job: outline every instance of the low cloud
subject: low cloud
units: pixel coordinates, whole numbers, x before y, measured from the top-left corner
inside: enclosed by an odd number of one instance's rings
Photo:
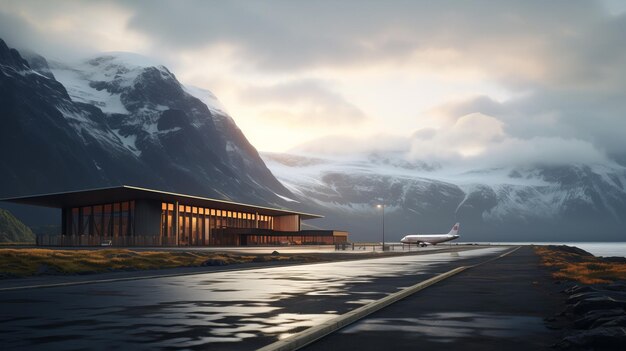
[[[455,124],[450,127],[442,128],[435,132],[431,131],[429,137],[425,139],[421,135],[420,130],[415,134],[412,140],[409,155],[410,158],[428,161],[440,161],[443,159],[454,159],[458,157],[466,157],[475,156],[484,153],[486,148],[490,145],[499,141],[504,137],[503,127],[503,123],[496,118],[478,113],[474,113],[462,117],[457,120]]]
[[[34,51],[45,56],[50,59],[73,60],[85,57],[103,51],[126,51],[148,53],[147,48],[153,44],[150,38],[142,33],[127,31],[126,26],[131,14],[125,6],[111,1],[57,1],[33,0],[31,1],[3,1],[0,10],[0,37],[6,40],[10,46],[22,50]]]
[[[499,102],[486,95],[481,95],[470,98],[454,101],[450,101],[424,112],[425,115],[434,117],[448,124],[453,124],[460,118],[469,114],[478,113],[491,116],[501,116],[508,112],[501,102]]]
[[[404,137],[381,134],[358,138],[339,136],[328,136],[305,143],[288,151],[293,153],[315,155],[322,157],[360,158],[364,155],[378,153],[388,153],[404,159],[409,162],[422,162],[463,169],[470,169],[512,167],[530,167],[546,165],[591,164],[615,164],[607,156],[606,151],[597,148],[592,142],[574,138],[549,137],[518,138],[507,133],[505,123],[495,117],[477,113],[473,113],[461,117],[451,126],[438,129],[426,128],[418,130],[409,137]]]
[[[407,155],[410,160],[418,160],[449,165],[455,164],[469,168],[492,167],[510,167],[544,165],[584,164],[605,163],[611,162],[604,151],[600,150],[589,141],[574,138],[546,137],[519,138],[506,133],[505,125],[501,120],[494,117],[476,113],[460,117],[451,127],[439,129],[435,131],[429,130],[425,139],[419,131],[411,138],[410,149]]]
[[[410,140],[405,137],[381,134],[360,137],[354,137],[342,135],[332,135],[319,138],[301,144],[287,151],[293,153],[324,156],[334,156],[347,157],[375,152],[391,152],[404,154],[410,148]]]
[[[444,125],[452,126],[469,114],[481,114],[490,116],[502,123],[503,130],[509,137],[523,140],[544,139],[578,140],[593,145],[595,149],[611,155],[625,155],[626,141],[622,134],[626,127],[626,120],[620,116],[626,116],[626,100],[621,92],[626,91],[626,85],[623,89],[609,90],[602,94],[595,94],[585,89],[568,91],[548,88],[538,88],[533,92],[514,97],[502,102],[483,96],[452,102],[436,107],[424,114],[437,117]]]
[[[554,137],[549,138],[543,137],[537,137],[529,139],[525,139],[507,138],[498,143],[490,144],[484,153],[472,160],[478,164],[494,167],[513,166],[554,165],[585,164],[607,163],[610,162],[607,158],[604,152],[599,150],[592,144],[586,141],[575,139],[566,139]]]

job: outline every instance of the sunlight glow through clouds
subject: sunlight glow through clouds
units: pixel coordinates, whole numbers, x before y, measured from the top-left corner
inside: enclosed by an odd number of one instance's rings
[[[202,54],[192,53],[183,53],[178,75],[183,81],[212,90],[224,104],[251,142],[261,150],[279,152],[288,150],[304,142],[329,135],[344,133],[348,138],[381,133],[407,135],[421,128],[439,128],[450,124],[444,117],[432,113],[436,107],[449,101],[467,99],[479,93],[491,96],[498,101],[510,97],[509,93],[471,66],[465,68],[461,65],[445,67],[435,70],[433,61],[422,64],[416,57],[398,66],[383,63],[359,64],[353,66],[316,68],[309,71],[284,74],[255,72],[236,59],[236,48],[223,44],[202,50]],[[294,100],[277,102],[269,100],[261,104],[242,97],[241,93],[252,86],[271,86],[308,80],[321,81],[331,91],[339,91],[345,100],[360,108],[368,118],[348,125],[339,121],[351,119],[344,115],[328,114],[325,119],[323,113],[332,112],[318,104]],[[323,124],[326,119],[336,122]]]
[[[218,98],[257,150],[281,152],[325,142],[324,149],[374,151],[373,146],[386,149],[417,142],[422,153],[433,155],[478,158],[506,145],[534,140],[562,148],[562,152],[587,149],[586,155],[623,154],[626,102],[623,97],[626,74],[622,58],[626,56],[626,6],[623,1],[472,1],[462,2],[396,1],[392,4],[374,1],[345,1],[285,2],[268,0],[251,3],[246,1],[212,2],[191,0],[171,1],[6,1],[0,9],[0,36],[18,48],[30,48],[50,58],[87,57],[106,51],[129,51],[147,56],[167,66],[181,82],[212,91]],[[475,113],[498,121],[504,134],[501,141],[485,140],[478,128],[465,126],[473,132],[451,136],[463,122],[482,123]],[[412,139],[415,133],[426,129],[433,130],[438,144]],[[384,140],[388,147],[373,140]]]

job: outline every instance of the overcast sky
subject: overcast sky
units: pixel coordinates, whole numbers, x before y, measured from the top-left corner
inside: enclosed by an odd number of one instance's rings
[[[473,160],[480,159],[510,160],[514,154],[521,160],[588,162],[626,153],[626,1],[291,1],[12,1],[0,0],[0,34],[11,46],[30,49],[56,59],[73,60],[105,51],[128,51],[146,55],[168,66],[183,83],[203,87],[215,93],[252,143],[261,151],[311,150],[321,152],[364,151],[374,149],[398,149],[417,159]]]

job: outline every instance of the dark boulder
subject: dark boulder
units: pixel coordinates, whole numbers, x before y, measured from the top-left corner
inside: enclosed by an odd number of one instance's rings
[[[568,295],[578,294],[581,293],[597,291],[597,289],[587,285],[582,286],[578,285],[575,285],[571,287],[564,290],[563,292]]]
[[[601,327],[626,327],[626,315],[622,314],[621,316],[616,316],[600,318],[594,322],[591,326],[591,329]]]
[[[619,308],[618,309],[600,310],[595,310],[587,312],[583,317],[578,319],[574,321],[574,327],[577,329],[587,329],[593,325],[597,320],[604,318],[616,318],[624,314],[624,310]]]
[[[580,301],[573,306],[573,310],[574,314],[580,315],[588,312],[594,310],[619,309],[623,309],[626,305],[626,301],[617,300],[607,296],[600,296],[602,297],[597,297],[585,299]]]
[[[613,283],[605,286],[604,289],[612,291],[617,291],[626,293],[626,284],[622,283]]]
[[[561,349],[581,349],[604,350],[622,350],[626,349],[626,329],[619,327],[602,327],[574,334],[566,337],[556,346]]]
[[[566,304],[575,304],[582,300],[593,298],[595,298],[607,296],[601,292],[597,291],[589,291],[591,292],[586,292],[574,294],[569,297],[566,302]]]

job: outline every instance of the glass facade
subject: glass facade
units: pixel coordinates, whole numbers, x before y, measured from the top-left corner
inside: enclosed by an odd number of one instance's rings
[[[276,235],[248,235],[246,239],[246,244],[249,245],[332,245],[338,243],[345,242],[343,237],[326,236],[316,235],[292,235],[288,236]]]
[[[322,216],[283,209],[265,207],[130,186],[121,186],[37,195],[8,199],[3,201],[57,208],[61,210],[61,231],[53,234],[36,236],[38,245],[79,246],[205,246],[331,244],[345,239],[348,233],[328,230],[302,230],[302,220],[317,218]]]
[[[239,244],[227,236],[219,229],[232,228],[237,228],[250,229],[254,228],[269,229],[273,229],[274,221],[273,217],[251,213],[223,210],[183,205],[178,204],[178,217],[176,217],[176,208],[174,203],[161,203],[161,230],[160,234],[165,242],[173,242],[177,241],[180,246],[202,246],[207,245],[212,246],[235,245]],[[178,239],[176,236],[176,224],[178,227]]]
[[[269,245],[330,245],[348,241],[346,236],[334,236],[331,231],[317,231],[313,233],[297,235],[298,229],[293,228],[296,231],[282,232],[275,228],[277,222],[281,217],[275,218],[271,216],[252,213],[191,206],[181,204],[167,203],[163,202],[161,206],[161,220],[160,233],[163,243],[174,243],[180,246],[226,246]],[[299,222],[299,216],[294,218]],[[323,236],[322,232],[329,232]],[[178,238],[175,230],[178,229]],[[262,232],[257,234],[255,230]]]
[[[83,235],[101,237],[125,237],[133,235],[134,231],[135,205],[135,201],[128,201],[109,204],[101,204],[97,205],[71,208],[67,209],[65,221],[66,231],[65,235],[72,235],[79,236]]]
[[[218,209],[165,202],[147,202],[123,201],[87,206],[64,208],[63,217],[64,238],[59,239],[66,245],[97,245],[109,241],[114,245],[127,246],[208,246],[317,245],[329,245],[345,242],[348,237],[335,236],[333,231],[300,231],[300,216],[296,214],[287,214],[280,216],[273,216],[247,212]]]

